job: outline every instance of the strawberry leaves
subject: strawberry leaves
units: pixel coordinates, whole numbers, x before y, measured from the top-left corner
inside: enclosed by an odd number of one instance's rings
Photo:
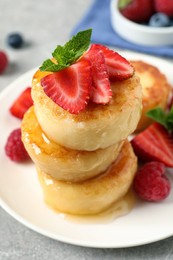
[[[90,44],[90,40],[92,31],[92,29],[87,29],[89,30],[82,31],[77,34],[63,46],[58,45],[54,51],[53,51],[52,55],[55,61],[54,63],[50,58],[45,61],[44,61],[40,68],[41,71],[45,71],[56,72],[68,67],[72,64],[76,62],[88,48]]]

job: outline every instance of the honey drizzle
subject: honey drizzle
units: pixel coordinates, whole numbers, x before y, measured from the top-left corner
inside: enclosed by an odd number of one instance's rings
[[[55,210],[58,215],[65,220],[70,221],[74,223],[91,224],[97,224],[108,223],[112,222],[118,218],[126,215],[129,214],[134,207],[137,201],[137,199],[132,189],[130,189],[128,193],[120,200],[112,205],[106,210],[98,214],[90,215],[74,215],[60,212],[56,210]]]

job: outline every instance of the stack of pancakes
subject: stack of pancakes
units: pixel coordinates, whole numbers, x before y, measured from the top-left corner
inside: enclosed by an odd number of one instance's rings
[[[141,109],[142,93],[139,78],[135,75],[126,80],[114,82],[111,86],[113,92],[113,96],[110,102],[105,105],[99,105],[91,102],[87,105],[86,109],[77,115],[71,114],[54,103],[44,92],[40,82],[41,78],[50,73],[46,72],[37,71],[33,77],[32,90],[32,97],[35,105],[29,109],[23,118],[22,127],[22,139],[26,149],[36,166],[45,201],[47,204],[56,210],[72,214],[86,215],[99,213],[107,209],[115,202],[121,199],[128,191],[132,183],[137,167],[137,159],[127,138],[135,130],[141,115]]]

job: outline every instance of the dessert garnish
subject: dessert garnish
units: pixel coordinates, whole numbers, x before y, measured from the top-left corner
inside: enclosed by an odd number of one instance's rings
[[[173,128],[173,105],[172,108],[168,111],[164,111],[161,107],[157,107],[147,112],[147,116],[153,119],[154,121],[156,121],[143,131],[135,136],[132,140],[131,142],[133,146],[135,152],[139,159],[144,162],[151,161],[158,161],[164,163],[165,166],[169,167],[173,167],[173,138],[172,134]]]
[[[13,161],[18,162],[22,162],[27,160],[30,159],[30,158],[27,152],[21,139],[21,128],[16,128],[18,129],[13,130],[8,137],[5,147],[5,151],[7,156]]]
[[[73,114],[77,114],[81,111],[85,109],[89,101],[99,104],[106,104],[111,100],[112,92],[110,85],[112,80],[123,80],[132,76],[135,70],[127,60],[117,53],[99,44],[92,44],[89,48],[92,29],[86,30],[78,33],[69,41],[63,46],[58,45],[53,53],[52,52],[53,59],[46,59],[40,68],[41,71],[48,71],[51,73],[41,79],[41,84],[46,95],[62,108]]]
[[[144,163],[142,168],[139,163],[139,169],[136,174],[133,185],[136,192],[141,199],[148,201],[159,201],[167,198],[170,193],[171,187],[170,181],[165,174],[167,167],[173,168],[173,109],[173,105],[169,103],[169,105],[166,110],[160,107],[156,107],[148,111],[146,115],[154,121],[151,125],[141,132],[134,137],[131,141],[132,146],[134,151],[138,158],[140,162]]]
[[[104,104],[108,103],[112,95],[112,91],[110,87],[110,83],[109,78],[107,67],[105,60],[105,57],[101,49],[99,48],[91,48],[95,45],[92,45],[90,49],[84,58],[87,57],[89,60],[91,64],[91,69],[92,83],[90,87],[90,99],[95,103],[99,104]]]
[[[71,65],[70,67],[48,75],[41,79],[41,84],[47,96],[51,98],[54,102],[64,109],[68,111],[73,114],[78,114],[82,110],[84,110],[87,104],[87,100],[89,99],[89,92],[92,80],[91,75],[91,68],[90,64],[88,60],[82,60],[78,62]]]
[[[162,162],[165,166],[169,167],[173,167],[173,141],[172,137],[167,130],[163,126],[158,123],[153,123],[147,128],[143,131],[135,136],[131,141],[135,154],[138,156],[139,160],[143,162],[156,161]]]
[[[27,87],[24,91],[22,91],[20,95],[17,98],[12,105],[9,110],[12,115],[20,119],[22,119],[25,113],[28,109],[33,103],[33,101],[31,95],[31,87]]]
[[[92,29],[87,29],[89,30],[82,31],[73,36],[71,40],[70,40],[63,46],[58,45],[54,51],[53,50],[52,56],[56,62],[54,62],[50,59],[45,60],[40,68],[41,71],[45,71],[56,72],[68,67],[79,59],[88,48],[90,44],[90,40],[92,31]]]
[[[129,78],[133,75],[134,71],[134,69],[132,65],[130,65],[129,61],[128,61],[118,53],[112,50],[107,47],[100,44],[92,44],[90,49],[98,49],[102,50],[103,53],[105,58],[105,62],[107,67],[109,78],[112,81],[120,80],[124,80]]]
[[[169,193],[170,195],[171,186],[170,182],[166,175],[165,176],[166,170],[165,165],[162,163],[154,161],[155,162],[150,162],[145,164],[144,166],[139,169],[135,177],[134,182],[134,189],[135,191],[141,199],[148,201],[155,202],[163,200],[168,197]]]
[[[162,108],[158,107],[155,108],[147,112],[147,116],[151,118],[155,121],[164,126],[167,130],[167,131],[171,133],[173,130],[173,105],[168,111],[164,111]]]

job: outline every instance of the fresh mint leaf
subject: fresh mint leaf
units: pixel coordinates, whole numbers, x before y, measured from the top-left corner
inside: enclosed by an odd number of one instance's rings
[[[55,72],[63,69],[69,66],[65,65],[57,64],[53,63],[50,59],[48,59],[44,61],[42,65],[39,69],[41,70],[39,71],[46,71]]]
[[[167,112],[163,111],[163,109],[159,107],[153,109],[147,112],[147,116],[150,117],[150,118],[164,126],[168,131],[172,132],[173,130],[173,105],[169,112]]]
[[[75,62],[76,60],[80,58],[83,53],[87,50],[90,44],[90,40],[92,32],[92,29],[87,29],[89,30],[82,31],[73,36],[72,39],[67,42],[64,46],[59,46],[59,44],[52,54],[52,56],[56,59],[58,63],[67,64],[71,64]]]
[[[57,64],[55,64],[49,59],[43,62],[42,67],[41,65],[40,70],[45,71],[51,71],[53,72],[58,71],[65,68],[69,66],[78,60],[89,47],[92,31],[92,29],[87,29],[89,30],[82,31],[73,36],[71,40],[70,40],[63,46],[58,45],[52,54],[53,58],[56,60]]]
[[[171,131],[172,133],[173,129],[173,105],[172,107],[167,115],[167,129]]]
[[[155,108],[147,112],[147,116],[154,120],[155,121],[165,126],[166,128],[166,116],[163,110],[161,109],[163,108],[158,107],[156,108]]]

